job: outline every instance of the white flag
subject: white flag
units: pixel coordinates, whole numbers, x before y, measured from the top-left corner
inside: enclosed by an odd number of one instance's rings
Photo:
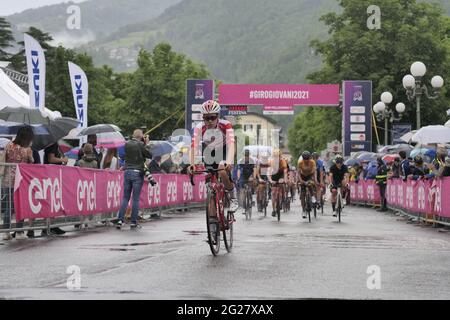
[[[86,128],[88,125],[88,88],[88,81],[85,72],[77,65],[71,62],[68,62],[72,89],[75,107],[77,118],[80,123],[79,127]]]
[[[24,34],[24,39],[28,73],[29,91],[30,103],[30,107],[39,108],[42,112],[45,107],[45,92],[46,62],[44,52],[42,48],[38,42],[33,38],[27,34]]]

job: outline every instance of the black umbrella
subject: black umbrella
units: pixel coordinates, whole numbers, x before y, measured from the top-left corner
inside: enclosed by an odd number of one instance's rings
[[[56,142],[67,135],[69,131],[79,126],[78,120],[66,117],[61,117],[52,119],[47,114],[43,113],[37,108],[16,107],[6,107],[0,110],[0,119],[6,121],[13,122],[17,122],[29,125],[43,125],[49,132],[48,138],[39,140],[33,143],[34,148],[38,150],[42,149],[51,144]]]

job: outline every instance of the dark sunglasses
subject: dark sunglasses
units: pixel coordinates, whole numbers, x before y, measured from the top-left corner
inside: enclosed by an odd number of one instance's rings
[[[219,117],[217,116],[203,116],[203,120],[208,121],[214,121]]]

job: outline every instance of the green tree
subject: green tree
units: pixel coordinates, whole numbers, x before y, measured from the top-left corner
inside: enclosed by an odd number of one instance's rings
[[[160,139],[169,135],[174,129],[184,127],[184,118],[183,114],[185,102],[186,78],[207,78],[209,74],[205,67],[194,63],[183,55],[172,51],[171,46],[165,42],[156,46],[151,54],[143,49],[138,56],[138,69],[129,77],[130,83],[128,88],[123,89],[121,100],[116,101],[115,117],[120,127],[130,133],[136,127],[146,126],[151,129],[165,119],[169,120],[152,133],[152,139]]]
[[[343,9],[342,14],[328,13],[321,18],[329,28],[330,38],[324,41],[315,40],[311,44],[317,53],[323,57],[324,65],[322,69],[309,75],[308,80],[312,83],[340,83],[344,80],[356,80],[367,79],[373,81],[373,102],[379,101],[382,91],[390,91],[394,96],[394,102],[403,102],[408,106],[403,121],[415,124],[415,106],[409,103],[402,85],[403,75],[410,73],[409,68],[413,61],[422,61],[427,65],[428,71],[423,80],[429,84],[430,75],[439,74],[445,77],[450,66],[450,17],[444,15],[442,8],[435,4],[419,3],[414,0],[341,0],[340,4]],[[319,147],[340,136],[341,122],[335,120],[340,118],[341,112],[337,110],[314,109],[307,115],[299,115],[293,125],[310,128],[310,123],[301,124],[297,122],[320,118],[310,135],[314,136],[316,131],[322,134],[318,138]],[[447,80],[440,99],[433,101],[424,99],[422,113],[422,125],[443,123],[450,96],[450,79]],[[368,16],[366,12],[369,5],[378,5],[381,9],[381,29],[369,30],[367,26]],[[292,132],[290,138],[298,142],[300,148],[312,147],[309,136],[302,140],[303,132]],[[291,147],[297,147],[291,142]]]
[[[38,41],[41,46],[45,52],[46,61],[51,60],[54,54],[55,48],[48,43],[54,40],[51,35],[40,30],[34,27],[30,27],[26,33],[32,37],[37,41]],[[18,71],[26,74],[27,72],[25,52],[25,47],[24,41],[19,41],[20,49],[18,53],[14,54],[10,59],[11,64],[14,69]]]
[[[12,42],[14,42],[14,39],[13,34],[11,30],[11,26],[9,22],[4,18],[0,17],[0,60],[7,60],[10,58],[10,54],[5,51],[4,49],[6,49],[10,47],[12,47]]]

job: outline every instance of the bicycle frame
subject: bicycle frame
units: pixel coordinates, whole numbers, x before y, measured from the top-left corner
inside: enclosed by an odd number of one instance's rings
[[[206,187],[208,192],[212,192],[214,196],[215,200],[216,218],[218,219],[221,229],[220,231],[224,231],[226,229],[225,218],[226,196],[225,187],[223,183],[219,181],[218,173],[222,169],[206,169],[208,170],[195,171],[191,176],[191,184],[194,185],[193,179],[193,175],[196,174],[207,173],[206,178]]]
[[[260,204],[263,211],[265,210],[268,204],[268,183],[269,182],[265,181],[264,182],[258,181],[257,192],[257,202],[259,199],[261,203]]]

